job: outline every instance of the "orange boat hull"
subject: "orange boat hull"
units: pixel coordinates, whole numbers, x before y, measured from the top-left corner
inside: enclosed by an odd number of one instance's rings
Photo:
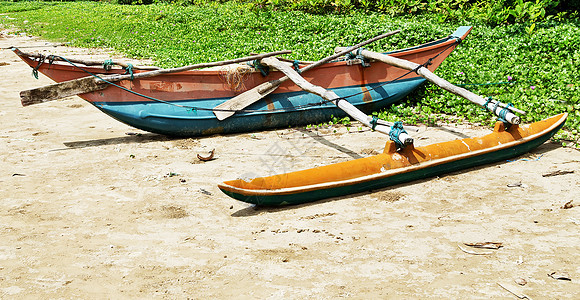
[[[415,148],[411,146],[397,152],[393,143],[388,141],[384,153],[369,157],[311,169],[266,177],[257,178],[247,181],[240,179],[224,182],[218,186],[224,193],[236,199],[250,203],[264,205],[279,205],[304,203],[326,198],[357,193],[467,168],[508,159],[523,154],[540,145],[550,138],[564,125],[568,114],[561,114],[539,122],[520,126],[513,125],[506,130],[503,123],[497,122],[494,132],[485,136],[451,141]]]

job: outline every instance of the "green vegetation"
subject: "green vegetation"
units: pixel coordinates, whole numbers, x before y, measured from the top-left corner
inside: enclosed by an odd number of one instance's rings
[[[354,44],[383,32],[399,29],[403,32],[367,47],[376,51],[386,51],[418,44],[446,36],[461,25],[475,25],[474,30],[441,66],[435,73],[453,83],[460,84],[480,95],[490,96],[529,112],[527,116],[522,116],[523,122],[531,122],[562,112],[568,112],[570,117],[566,125],[567,132],[560,133],[556,138],[577,148],[580,137],[580,22],[575,11],[570,10],[560,13],[553,9],[538,13],[531,5],[546,3],[539,0],[534,2],[510,1],[516,5],[520,3],[528,16],[519,18],[515,12],[503,21],[485,21],[472,10],[473,3],[467,0],[468,9],[447,10],[473,15],[442,18],[433,8],[404,15],[360,6],[364,1],[350,1],[362,8],[336,13],[338,6],[333,7],[334,13],[313,14],[303,7],[291,11],[291,3],[307,3],[304,1],[241,1],[221,3],[216,1],[195,5],[156,4],[132,6],[101,2],[0,2],[0,27],[14,26],[27,33],[55,41],[70,42],[72,46],[112,48],[130,57],[153,58],[160,66],[169,67],[235,58],[254,52],[265,52],[287,49],[295,51],[286,58],[306,60],[316,60],[331,54],[335,46]],[[393,121],[404,120],[406,124],[433,123],[440,120],[478,122],[490,126],[494,120],[491,114],[465,100],[445,92],[433,85],[427,84],[401,103],[377,113],[379,117]],[[373,1],[374,4],[400,1]],[[325,3],[347,3],[343,0]],[[345,123],[334,119],[333,123]],[[505,10],[515,9],[508,5]]]

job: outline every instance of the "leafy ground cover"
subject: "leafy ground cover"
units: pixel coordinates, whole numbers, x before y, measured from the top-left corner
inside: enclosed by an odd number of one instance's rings
[[[319,59],[332,53],[335,46],[352,44],[390,30],[401,29],[402,33],[373,44],[369,49],[377,51],[386,51],[417,44],[446,36],[461,25],[476,25],[471,34],[437,70],[437,74],[456,84],[461,84],[479,95],[490,96],[530,112],[522,118],[524,122],[531,122],[562,112],[568,112],[570,116],[564,131],[556,137],[564,143],[578,148],[580,120],[580,21],[574,19],[536,23],[532,29],[529,24],[492,26],[461,21],[439,22],[435,15],[413,15],[396,17],[362,10],[340,15],[334,14],[319,15],[296,11],[258,10],[239,3],[212,3],[186,7],[164,4],[141,6],[129,6],[100,2],[0,2],[0,27],[14,26],[27,33],[54,41],[69,42],[75,46],[112,48],[128,56],[154,59],[159,66],[168,67],[240,57],[252,52],[264,52],[285,49],[294,50],[288,58],[306,60]],[[383,119],[403,120],[407,123],[432,123],[442,120],[476,122],[491,126],[495,119],[487,112],[467,101],[447,93],[432,85],[427,84],[402,102],[376,114]]]

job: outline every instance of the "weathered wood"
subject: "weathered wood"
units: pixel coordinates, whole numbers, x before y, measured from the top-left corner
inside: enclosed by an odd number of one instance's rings
[[[356,120],[373,129],[371,122],[373,118],[359,110],[353,105],[340,97],[335,93],[322,87],[314,85],[307,81],[291,67],[281,62],[274,57],[262,59],[262,63],[272,67],[274,67],[282,72],[299,87],[306,91],[317,95],[326,100],[330,101],[349,115]],[[380,124],[376,124],[373,130],[389,135],[391,127]],[[412,137],[405,133],[401,133],[399,139],[405,144],[411,144],[413,141]]]
[[[480,96],[460,87],[455,86],[444,79],[436,75],[426,68],[419,64],[409,61],[384,54],[361,49],[360,54],[364,57],[372,59],[407,70],[414,71],[419,75],[442,88],[456,95],[463,97],[468,100],[479,105],[484,106],[487,102],[487,100]],[[520,124],[520,118],[511,112],[507,112],[505,119],[512,124]],[[500,110],[495,110],[497,101],[492,100],[487,104],[487,108],[495,114],[498,115]],[[510,107],[509,109],[524,115],[525,112],[515,108]],[[335,52],[342,52],[345,48],[340,47],[335,50]],[[506,107],[504,103],[499,103],[498,107]]]
[[[22,105],[25,106],[46,102],[80,94],[101,90],[109,86],[99,79],[91,76],[81,78],[72,80],[34,89],[24,91],[20,93]],[[121,75],[117,74],[111,75],[105,75],[99,76],[103,79],[110,82],[116,82],[124,80],[148,78],[165,74],[181,72],[195,69],[226,65],[236,63],[245,62],[272,56],[291,53],[290,49],[268,53],[224,61],[208,63],[203,63],[182,67],[166,69],[161,69],[152,71],[135,73],[132,75]]]
[[[272,92],[283,82],[289,80],[288,76],[281,77],[282,78],[261,84],[252,89],[241,94],[215,107],[214,113],[219,120],[225,119],[231,116],[235,113],[235,110],[239,110],[244,108],[261,99]],[[400,30],[390,32],[386,33],[360,43],[354,46],[350,47],[346,50],[340,53],[326,57],[314,63],[308,65],[300,70],[303,73],[311,69],[319,66],[338,58],[343,55],[375,41],[399,33]]]
[[[107,87],[108,84],[92,76],[90,77],[80,78],[83,80],[73,80],[33,89],[20,92],[22,106],[27,106],[59,99],[84,93],[101,90]]]

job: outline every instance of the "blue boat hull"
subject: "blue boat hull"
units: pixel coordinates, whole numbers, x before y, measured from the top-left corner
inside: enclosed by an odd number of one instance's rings
[[[257,102],[231,117],[221,121],[217,119],[212,110],[193,110],[186,107],[198,107],[209,108],[214,107],[228,100],[230,98],[183,101],[173,101],[171,105],[165,103],[149,102],[94,102],[95,106],[108,115],[122,122],[146,131],[173,136],[197,136],[213,134],[222,134],[257,131],[261,130],[322,123],[330,120],[332,116],[337,117],[347,116],[344,112],[331,103],[324,103],[322,98],[313,94],[304,92],[270,94],[266,99]],[[369,85],[331,89],[340,96],[345,97],[359,93],[359,95],[347,98],[349,102],[365,113],[377,111],[398,101],[420,86],[425,80],[420,77],[410,79],[400,80],[381,86],[381,83]]]

